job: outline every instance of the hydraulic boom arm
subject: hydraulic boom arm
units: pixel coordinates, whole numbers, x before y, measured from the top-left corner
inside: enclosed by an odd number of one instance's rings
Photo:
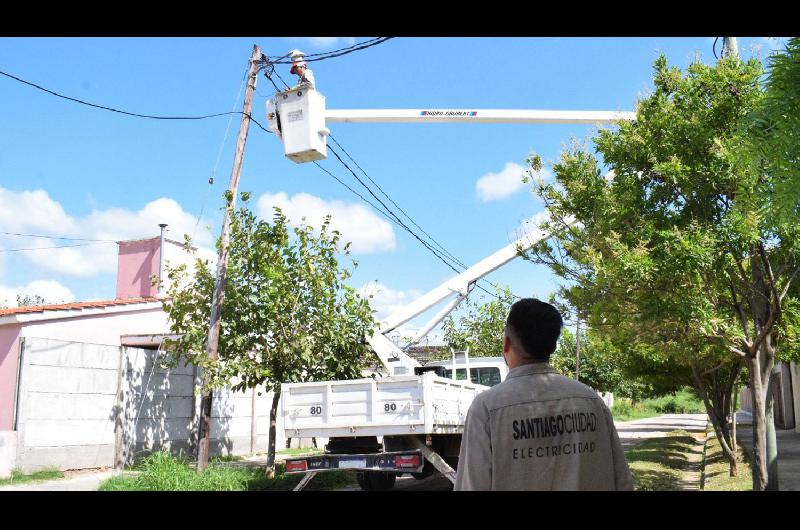
[[[445,309],[436,315],[433,320],[426,324],[413,342],[418,340],[438,323],[464,299],[478,280],[517,257],[520,251],[526,250],[539,241],[549,236],[545,232],[537,231],[519,239],[508,245],[442,284],[391,315],[381,323],[378,329],[368,340],[390,374],[395,375],[412,372],[414,367],[420,365],[417,361],[410,357],[386,337],[387,333],[406,323],[451,296],[456,295],[457,299],[447,305]]]

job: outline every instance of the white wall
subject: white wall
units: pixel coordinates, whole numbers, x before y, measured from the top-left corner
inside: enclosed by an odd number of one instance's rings
[[[68,318],[51,319],[27,323],[22,327],[21,336],[26,337],[45,338],[69,341],[119,346],[121,335],[138,334],[169,334],[170,330],[166,314],[159,304],[153,308],[141,310],[129,310],[91,315],[85,315]]]
[[[51,467],[74,469],[112,467],[117,460],[130,462],[138,455],[162,447],[194,453],[200,398],[195,392],[198,387],[197,369],[193,366],[180,366],[168,371],[153,365],[156,350],[72,342],[26,337],[23,344],[17,428],[16,467],[29,472]],[[232,392],[226,389],[215,393],[212,415],[211,454],[246,454],[266,452],[268,443],[269,414],[273,395],[260,389],[244,392]],[[285,448],[285,439],[280,437],[281,421],[278,417],[277,450]],[[254,406],[255,410],[255,437],[251,438]]]

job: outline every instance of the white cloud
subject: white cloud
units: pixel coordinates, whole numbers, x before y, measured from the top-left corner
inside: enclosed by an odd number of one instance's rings
[[[265,193],[258,199],[257,206],[259,215],[265,219],[272,219],[274,206],[280,207],[292,225],[300,225],[304,218],[306,224],[316,228],[321,226],[326,215],[331,215],[331,228],[339,231],[343,242],[352,242],[351,249],[353,253],[369,253],[395,250],[396,244],[395,234],[392,226],[366,207],[360,204],[334,200],[328,201],[307,193],[298,193],[290,197],[284,191],[275,194]]]
[[[524,219],[511,235],[509,233],[509,237],[515,239],[520,239],[527,236],[534,235],[538,235],[538,227],[544,222],[550,220],[550,213],[548,210],[544,210],[539,212],[528,218]]]
[[[494,173],[490,172],[480,177],[476,183],[476,189],[478,196],[483,202],[487,202],[506,198],[522,190],[526,185],[522,180],[523,176],[528,169],[519,164],[508,162],[501,171]],[[552,177],[552,173],[548,168],[544,168],[532,176],[535,178],[540,178],[543,182],[548,180]]]
[[[17,307],[17,295],[21,295],[38,296],[44,299],[46,303],[61,303],[74,301],[75,297],[71,291],[66,287],[55,281],[49,280],[36,280],[28,283],[27,285],[19,287],[9,287],[0,285],[0,307]]]
[[[373,309],[377,311],[376,316],[376,320],[382,320],[398,310],[412,302],[418,298],[423,294],[421,291],[414,289],[406,291],[392,289],[379,282],[369,282],[358,289],[358,293],[363,296],[367,296],[371,295],[370,304]]]
[[[94,210],[88,215],[82,218],[70,216],[59,203],[51,198],[45,190],[23,191],[18,192],[0,188],[0,224],[4,231],[74,238],[119,240],[142,239],[158,236],[160,232],[158,223],[168,223],[167,236],[182,242],[184,233],[192,234],[195,230],[196,217],[182,208],[174,199],[160,198],[150,202],[138,211],[121,208]],[[73,247],[20,252],[17,255],[46,270],[79,277],[90,277],[100,274],[116,273],[117,266],[117,245],[110,243],[85,245],[90,242],[25,238],[0,235],[0,245],[4,248],[39,248],[68,245],[84,245]],[[198,227],[195,242],[201,256],[212,255],[213,237],[208,231]]]

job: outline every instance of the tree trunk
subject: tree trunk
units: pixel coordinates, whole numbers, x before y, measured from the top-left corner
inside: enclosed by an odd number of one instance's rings
[[[695,388],[702,398],[708,416],[723,452],[724,457],[728,460],[730,472],[731,476],[736,476],[737,470],[737,464],[736,453],[731,449],[730,432],[727,427],[727,405],[726,401],[727,393],[729,389],[725,388],[720,390],[719,386],[714,385],[714,392],[710,393],[706,390],[700,370],[696,366],[692,366],[692,372],[695,383]]]
[[[267,478],[272,479],[275,477],[275,460],[277,411],[280,398],[280,387],[274,392],[270,413],[269,441],[268,444],[268,457],[266,471]]]
[[[766,490],[771,491],[778,491],[778,472],[776,436],[774,420],[774,400],[772,380],[771,376],[767,390],[766,405],[766,454],[768,474],[768,480]]]
[[[760,491],[765,490],[768,482],[768,473],[766,453],[766,416],[764,388],[761,376],[761,369],[759,359],[760,354],[748,359],[748,366],[750,374],[750,387],[753,404],[753,491]]]
[[[739,385],[737,384],[733,387],[732,398],[732,411],[731,415],[732,419],[732,449],[736,455],[738,452],[737,429],[736,413],[738,408]]]
[[[734,464],[730,470],[730,476],[733,477],[737,476],[738,472],[736,464],[738,457],[738,447],[736,429],[736,414],[738,399],[738,384],[735,384],[732,389],[731,404],[731,450],[734,456]]]

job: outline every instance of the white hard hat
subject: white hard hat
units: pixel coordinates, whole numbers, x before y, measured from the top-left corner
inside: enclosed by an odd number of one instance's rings
[[[303,61],[305,56],[305,53],[297,49],[295,49],[290,52],[291,59],[293,63],[296,62]]]

